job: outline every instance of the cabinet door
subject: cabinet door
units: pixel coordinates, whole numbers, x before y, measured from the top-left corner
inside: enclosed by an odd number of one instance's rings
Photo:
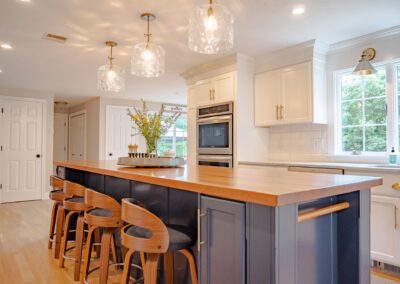
[[[198,82],[195,86],[195,90],[196,104],[197,106],[210,104],[212,103],[211,96],[212,84],[211,80],[206,80]]]
[[[400,264],[400,217],[399,219],[400,198],[397,198],[385,196],[371,195],[371,257],[372,259],[399,266]]]
[[[220,102],[234,101],[235,83],[234,74],[233,72],[221,75],[214,78],[213,87],[213,101],[217,103]]]
[[[201,246],[200,256],[201,260],[199,268],[200,284],[220,284],[224,283],[235,284],[245,283],[245,205],[241,203],[201,196],[201,214],[206,214],[200,218],[201,222],[200,228],[201,228],[200,241],[204,242]]]
[[[312,81],[311,74],[312,76],[311,62],[300,64],[289,67],[282,70],[282,107],[281,111],[283,123],[297,123],[312,122],[313,113],[312,112]]]
[[[280,123],[278,113],[278,106],[280,102],[281,90],[281,71],[277,70],[256,75],[255,78],[255,126],[268,126],[278,124]]]

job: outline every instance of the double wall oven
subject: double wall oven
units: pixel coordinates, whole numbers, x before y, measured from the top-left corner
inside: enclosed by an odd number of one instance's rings
[[[227,103],[199,107],[197,110],[197,161],[198,165],[207,165],[227,167],[233,167],[233,105],[232,101]]]

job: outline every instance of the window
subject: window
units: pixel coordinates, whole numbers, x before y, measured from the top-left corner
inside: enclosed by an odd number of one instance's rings
[[[400,65],[392,62],[375,67],[378,73],[366,76],[362,76],[352,75],[351,71],[337,73],[338,91],[337,95],[338,101],[337,138],[336,152],[340,153],[351,152],[374,153],[382,153],[387,151],[393,147],[399,149],[400,133]],[[398,88],[393,88],[394,83]],[[396,113],[399,115],[392,115]]]
[[[165,151],[170,150],[175,150],[176,156],[181,157],[187,157],[187,119],[186,115],[181,115],[176,122],[169,130],[165,135],[161,137],[158,143],[157,147],[159,155],[164,155]]]

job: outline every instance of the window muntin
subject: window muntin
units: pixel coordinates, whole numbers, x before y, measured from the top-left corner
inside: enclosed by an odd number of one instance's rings
[[[386,92],[386,70],[383,68],[379,68],[377,74],[366,76],[361,76],[353,75],[349,72],[343,73],[340,77],[340,143],[342,152],[350,152],[354,151],[367,152],[385,152],[387,149],[387,141]]]

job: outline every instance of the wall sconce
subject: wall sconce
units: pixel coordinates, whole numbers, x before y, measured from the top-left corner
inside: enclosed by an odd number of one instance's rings
[[[358,63],[353,72],[353,74],[358,75],[369,75],[373,74],[377,72],[370,62],[371,60],[375,58],[376,52],[377,51],[373,48],[368,48],[363,51],[360,59]]]

